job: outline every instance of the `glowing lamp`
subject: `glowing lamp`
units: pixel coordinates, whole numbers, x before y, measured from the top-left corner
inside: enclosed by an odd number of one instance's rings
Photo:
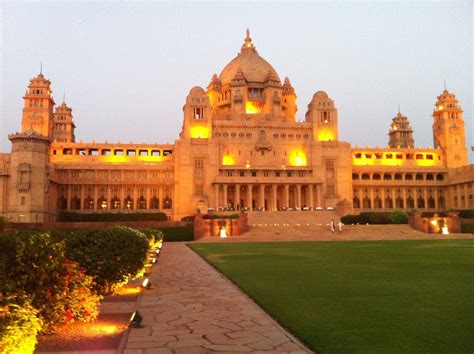
[[[152,259],[152,264],[156,264],[157,260],[156,257]]]
[[[443,226],[442,229],[442,234],[445,235],[449,235],[448,226]]]
[[[193,138],[198,138],[207,139],[209,136],[209,129],[205,126],[192,126],[190,129],[190,137]]]
[[[156,252],[157,256],[160,252],[160,249],[157,249]]]
[[[228,237],[227,234],[225,227],[222,227],[220,231],[220,237],[222,238],[226,238]]]
[[[307,164],[307,160],[305,152],[301,150],[296,150],[291,153],[289,158],[291,167],[292,166],[306,166]]]
[[[430,223],[434,226],[436,226],[438,224],[437,220],[431,220]]]
[[[246,114],[255,114],[260,112],[259,107],[258,107],[253,103],[251,101],[247,101],[246,104]]]
[[[330,141],[334,140],[334,136],[333,132],[329,129],[322,129],[318,132],[317,139],[319,141]]]
[[[248,170],[251,166],[251,165],[248,159],[246,162],[245,168],[246,167]]]
[[[140,324],[143,318],[142,317],[138,311],[134,311],[131,316],[128,325],[129,327],[138,328],[142,327]]]
[[[161,242],[158,247],[160,250],[162,248],[163,244]]]
[[[148,278],[145,278],[142,284],[142,287],[146,289],[150,289],[151,287],[151,283]]]
[[[438,110],[442,110],[444,108],[441,104],[439,107],[438,105]]]
[[[233,157],[229,155],[224,155],[223,158],[222,164],[225,166],[231,166],[235,164],[235,162]]]

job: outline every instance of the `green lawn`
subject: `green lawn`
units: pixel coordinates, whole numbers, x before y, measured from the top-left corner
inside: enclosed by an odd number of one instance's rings
[[[474,240],[407,241],[319,242],[231,243],[190,244],[191,248],[195,250],[233,281],[292,333],[314,350],[321,353],[474,353]]]

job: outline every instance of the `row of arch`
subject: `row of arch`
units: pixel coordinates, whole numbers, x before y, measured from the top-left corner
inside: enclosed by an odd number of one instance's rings
[[[172,209],[172,198],[168,196],[162,198],[161,203],[159,197],[153,197],[148,200],[142,196],[134,200],[133,197],[128,196],[122,200],[118,197],[114,197],[109,200],[104,197],[100,197],[96,200],[91,197],[86,197],[82,201],[80,197],[75,196],[69,199],[63,196],[58,197],[57,206],[59,210],[122,210],[163,210]]]
[[[414,181],[412,180],[421,181],[444,181],[444,175],[440,173],[352,173],[352,180],[397,180]]]

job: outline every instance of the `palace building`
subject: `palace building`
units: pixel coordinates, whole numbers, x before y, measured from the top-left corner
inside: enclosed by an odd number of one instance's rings
[[[445,90],[435,100],[433,115],[433,148],[416,148],[409,119],[399,112],[390,123],[388,147],[361,148],[339,140],[337,103],[324,91],[316,91],[308,105],[304,121],[296,121],[297,103],[295,90],[288,78],[281,79],[273,67],[259,55],[248,33],[238,55],[225,66],[219,75],[213,75],[207,88],[195,86],[190,90],[184,104],[182,131],[174,144],[141,144],[76,142],[73,110],[64,102],[58,106],[53,99],[50,81],[41,73],[31,80],[25,93],[21,132],[9,135],[12,146],[10,153],[0,154],[0,211],[14,222],[35,223],[54,223],[60,210],[88,213],[95,212],[146,212],[163,211],[173,220],[208,209],[239,209],[267,211],[289,210],[313,210],[331,207],[338,209],[341,214],[371,210],[434,210],[474,208],[474,165],[469,165],[462,109],[454,94]]]

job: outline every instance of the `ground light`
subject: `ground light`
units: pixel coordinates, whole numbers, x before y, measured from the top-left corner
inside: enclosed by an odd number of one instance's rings
[[[442,234],[445,235],[449,235],[449,231],[447,226],[443,226],[442,229]]]
[[[151,283],[148,278],[146,278],[143,280],[142,287],[146,289],[150,289],[152,284]]]
[[[133,312],[130,318],[128,326],[131,327],[135,328],[139,328],[143,326],[140,325],[143,318],[142,317],[138,311],[134,311],[136,312]]]

